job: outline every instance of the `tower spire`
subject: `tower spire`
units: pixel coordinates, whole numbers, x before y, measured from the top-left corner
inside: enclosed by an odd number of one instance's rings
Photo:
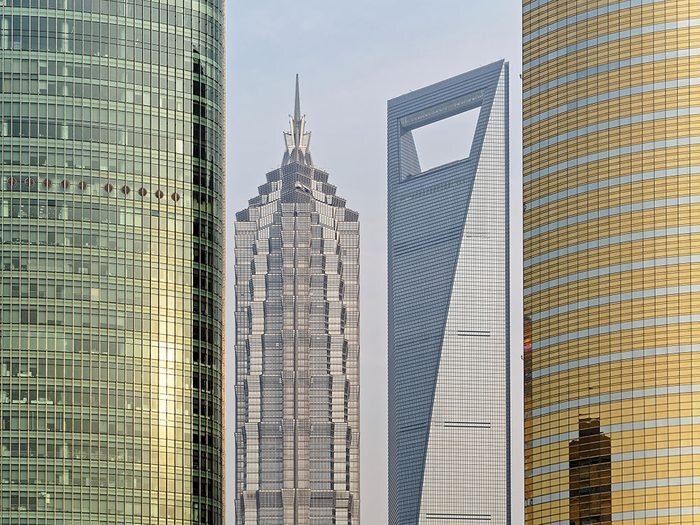
[[[295,102],[294,117],[295,122],[299,122],[301,120],[300,99],[299,76],[298,72],[296,75]]]
[[[311,166],[313,166],[309,148],[310,140],[310,133],[305,131],[305,116],[302,115],[300,107],[300,99],[299,76],[300,75],[296,74],[295,93],[294,114],[289,116],[290,122],[290,131],[284,133],[286,149],[282,163],[283,166],[294,162]]]

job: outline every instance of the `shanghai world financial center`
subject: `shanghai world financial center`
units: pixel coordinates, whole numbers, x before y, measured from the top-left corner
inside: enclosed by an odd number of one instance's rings
[[[508,211],[508,64],[501,61],[392,99],[388,104],[389,292],[389,517],[390,525],[487,522],[500,525],[509,523],[508,410]],[[471,147],[466,127],[461,133],[460,158],[432,168],[421,163],[417,133],[421,128],[472,111],[478,115]]]
[[[3,525],[104,523],[117,524],[222,524],[222,475],[223,145],[223,0],[191,0],[5,0],[0,9],[0,114],[2,122],[0,149],[0,271],[2,291],[0,343],[0,518]]]

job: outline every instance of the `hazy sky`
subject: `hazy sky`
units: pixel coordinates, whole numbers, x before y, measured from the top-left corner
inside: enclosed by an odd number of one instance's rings
[[[233,395],[233,222],[235,212],[245,207],[269,171],[279,166],[283,151],[282,131],[288,126],[287,115],[292,111],[294,75],[300,73],[302,110],[312,133],[311,148],[315,164],[330,173],[330,182],[338,187],[338,192],[361,217],[361,485],[362,521],[364,525],[386,524],[387,404],[386,265],[386,100],[505,57],[511,64],[511,171],[514,232],[519,232],[520,158],[520,3],[516,0],[227,0],[227,144],[228,336],[227,482],[228,523],[233,523],[234,414]],[[514,479],[521,478],[521,365],[517,343],[513,352],[515,444]],[[521,482],[515,484],[514,523],[521,523]],[[514,319],[520,319],[520,290],[513,290]],[[512,333],[513,341],[522,341],[520,322],[515,322]],[[518,268],[521,248],[515,246],[513,264]],[[519,270],[512,275],[516,284],[520,278]]]

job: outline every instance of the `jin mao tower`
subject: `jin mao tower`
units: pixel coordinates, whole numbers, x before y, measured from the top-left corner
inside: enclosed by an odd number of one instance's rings
[[[284,134],[286,148],[281,167],[267,174],[267,182],[259,187],[259,195],[249,201],[249,207],[236,215],[236,383],[237,405],[236,441],[237,445],[236,513],[237,525],[292,525],[359,524],[359,214],[349,209],[328,180],[328,174],[313,165],[309,147],[310,136],[300,110],[298,77],[294,113],[290,118],[290,131]]]

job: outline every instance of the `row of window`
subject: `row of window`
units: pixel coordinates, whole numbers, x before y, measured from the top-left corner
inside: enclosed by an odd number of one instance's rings
[[[179,505],[160,503],[149,495],[140,500],[117,496],[108,499],[98,496],[75,497],[75,499],[54,497],[47,492],[43,495],[37,496],[23,494],[1,495],[0,500],[0,510],[8,512],[54,512],[60,515],[65,515],[71,513],[116,514],[145,518],[149,517],[173,520],[172,523],[184,523],[183,500],[170,496],[171,502],[180,501]],[[94,486],[99,487],[104,485],[99,484]]]
[[[151,313],[146,312],[136,313],[129,309],[118,311],[114,308],[101,310],[97,308],[85,308],[56,305],[56,307],[46,310],[29,307],[18,308],[4,307],[0,313],[0,323],[6,326],[13,324],[48,326],[77,326],[101,328],[115,328],[140,331],[150,326]]]
[[[131,438],[146,438],[164,436],[167,428],[176,425],[173,415],[169,421],[162,417],[158,419],[144,418],[144,420],[137,418],[117,418],[114,414],[109,420],[106,414],[99,416],[84,416],[68,414],[62,417],[58,417],[52,422],[47,420],[47,426],[46,431],[61,434],[65,433],[102,435],[111,437],[124,436]],[[26,438],[12,438],[8,437],[0,443],[0,456],[39,458],[33,447],[38,447],[39,441],[33,441]]]
[[[205,16],[201,11],[193,11],[171,2],[154,0],[3,0],[3,5],[8,7],[74,11],[78,13],[91,13],[123,17],[132,17],[138,20],[159,22],[171,25],[182,25],[177,22],[181,17],[186,17],[186,20]],[[211,7],[220,13],[223,5],[222,0],[203,0],[205,4]],[[208,34],[212,34],[211,28],[203,28],[202,31]]]
[[[9,251],[0,251],[0,271],[7,272],[39,272],[40,276],[49,277],[49,274],[58,273],[81,275],[80,280],[87,285],[93,281],[90,276],[127,278],[139,280],[144,279],[157,279],[160,274],[157,259],[151,261],[147,258],[134,259],[119,258],[114,255],[101,257],[65,254],[61,254],[57,257],[50,254],[42,254],[29,257],[25,254]],[[39,298],[39,284],[43,280],[35,276],[32,283],[28,278],[22,281],[19,296]],[[186,259],[184,248],[177,247],[175,258],[180,260]],[[29,286],[28,293],[23,292],[25,286]],[[203,252],[199,257],[204,257],[207,252]],[[114,285],[117,290],[119,285]]]
[[[50,228],[41,224],[30,230],[27,226],[13,225],[6,225],[0,228],[0,245],[50,246],[84,248],[125,251],[142,254],[156,253],[160,250],[175,249],[175,241],[155,240],[151,241],[148,236],[142,234],[141,230],[116,232],[109,232],[99,233],[95,230],[81,230],[71,228],[57,227]],[[164,233],[170,231],[171,236],[175,236],[176,228],[159,230]],[[178,235],[182,243],[184,235]]]
[[[184,92],[187,79],[192,68],[188,67],[183,70],[170,69],[165,66],[157,65],[151,67],[141,64],[131,66],[125,65],[116,67],[98,62],[88,61],[84,63],[71,60],[66,60],[60,55],[49,58],[30,59],[24,58],[20,55],[8,56],[0,59],[0,79],[52,80],[54,76],[58,81],[63,77],[68,80],[84,79],[92,82],[101,81],[115,82],[134,89],[141,89],[157,98],[161,94],[169,94],[173,92]],[[5,104],[32,104],[32,102],[5,101]],[[206,64],[198,67],[206,67]]]
[[[127,126],[119,127],[112,125],[102,125],[95,123],[78,123],[70,121],[65,121],[24,118],[9,119],[5,118],[0,123],[0,136],[19,138],[83,141],[104,143],[150,149],[158,149],[183,154],[190,151],[192,144],[185,134],[178,137],[172,132],[151,128],[152,134],[144,133],[138,130],[144,128],[139,128]]]
[[[17,198],[0,198],[0,218],[9,219],[39,219],[81,221],[87,222],[141,227],[149,229],[162,227],[160,223],[169,221],[164,213],[162,219],[160,211],[156,210],[142,209],[132,206],[127,207],[70,200]],[[104,194],[121,193],[124,197],[132,193],[129,186],[123,185],[119,193],[112,183],[105,183],[102,188]],[[94,191],[97,184],[92,184],[82,181],[76,185],[80,191]],[[40,183],[35,178],[26,176],[21,185],[29,186]],[[7,185],[14,189],[19,184],[19,180],[12,176],[7,179]],[[65,191],[71,189],[71,183],[67,180],[63,180],[58,185]],[[143,198],[149,195],[148,190],[143,187],[134,192]],[[45,179],[41,184],[48,190],[54,186],[52,179]],[[154,192],[154,196],[159,199],[165,198],[165,193],[159,189]],[[173,192],[170,198],[176,202],[180,200],[179,192]]]
[[[188,183],[193,179],[210,182],[206,188],[220,192],[223,188],[223,181],[198,166],[193,167],[188,163],[177,161],[176,157],[184,161],[183,156],[177,156],[165,151],[160,153],[169,157],[169,161],[151,165],[153,159],[132,155],[136,150],[128,149],[128,153],[115,145],[98,143],[91,152],[90,143],[82,143],[87,147],[74,149],[70,147],[65,148],[61,144],[58,148],[51,144],[42,144],[41,148],[26,144],[0,145],[0,164],[13,166],[14,171],[20,166],[24,169],[31,167],[47,167],[66,168],[118,173]],[[217,161],[221,160],[221,156],[212,156],[210,169],[218,169]],[[21,185],[26,177],[16,177]],[[27,188],[38,190],[39,185],[32,185]],[[28,189],[19,185],[17,189]],[[43,182],[44,176],[39,179]]]
[[[183,69],[186,50],[192,49],[188,38],[171,33],[145,32],[141,34],[142,41],[135,34],[132,40],[127,40],[126,26],[106,23],[77,21],[71,20],[24,16],[0,16],[0,50],[71,53],[86,56],[125,59],[154,64],[170,64]],[[197,44],[198,51],[214,62],[221,63],[223,54],[222,48],[209,42],[207,38],[199,38]],[[50,21],[56,24],[56,28],[51,31],[48,27]],[[146,42],[151,36],[155,37],[156,42]],[[46,29],[39,30],[40,25],[45,25]],[[215,100],[220,101],[221,97],[217,96]],[[96,29],[98,33],[91,33]]]
[[[632,3],[628,0],[613,4],[601,6],[584,12],[580,12],[570,16],[556,20],[557,16],[553,14],[547,17],[546,21],[557,20],[532,31],[525,33],[523,37],[523,44],[539,38],[543,36],[553,33],[572,25],[576,25],[591,19],[600,19],[605,15],[622,11],[629,11]],[[642,6],[659,2],[664,0],[638,0],[634,6],[638,8]],[[573,27],[571,32],[575,33],[577,29]]]
[[[106,286],[101,286],[96,283],[83,286],[79,283],[57,281],[62,284],[57,284],[52,281],[29,283],[25,280],[21,283],[15,279],[14,282],[5,281],[0,288],[3,298],[25,298],[59,300],[81,300],[95,302],[105,302],[122,304],[148,306],[150,301],[144,302],[143,290],[139,288]]]
[[[29,442],[29,452],[24,457],[47,459],[58,459],[115,462],[131,464],[148,463],[160,453],[155,446],[152,450],[148,442],[131,443],[128,439],[121,442],[111,442],[91,440],[58,440],[33,440]],[[48,481],[42,477],[52,470],[48,462],[43,465],[49,468],[25,469],[18,469],[17,465],[23,463],[15,460],[20,457],[19,450],[20,442],[9,437],[3,440],[3,450],[10,451],[9,455],[3,455],[3,464],[0,468],[3,482],[7,482],[11,476],[17,476],[14,481],[29,484],[42,484]],[[64,470],[64,465],[60,465],[60,470]],[[11,427],[2,430],[15,429]]]
[[[127,393],[119,390],[102,387],[74,385],[70,388],[50,387],[36,387],[32,385],[22,384],[9,385],[4,382],[0,389],[0,404],[22,404],[55,405],[82,407],[98,407],[131,410],[150,410],[150,402],[147,397],[143,398],[140,393],[131,392]],[[19,418],[18,425],[21,421],[30,421],[26,418]]]

